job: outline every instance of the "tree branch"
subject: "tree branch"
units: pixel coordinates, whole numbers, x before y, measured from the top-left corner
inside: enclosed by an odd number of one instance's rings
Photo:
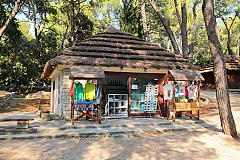
[[[167,33],[172,45],[175,52],[175,54],[180,54],[180,51],[175,38],[173,33],[168,22],[159,9],[156,4],[154,0],[149,0],[150,3],[152,7],[155,11],[157,15],[162,23]]]
[[[11,22],[15,17],[17,13],[18,13],[22,6],[27,0],[17,0],[15,4],[14,9],[13,9],[11,14],[5,23],[1,29],[0,27],[0,39],[2,38],[3,34],[6,30],[8,26],[9,26]]]

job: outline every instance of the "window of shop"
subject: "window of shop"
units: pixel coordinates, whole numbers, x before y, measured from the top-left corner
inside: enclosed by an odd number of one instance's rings
[[[158,84],[158,79],[140,78],[131,78],[131,113],[144,113],[144,112],[148,107],[153,109],[155,107],[156,109],[157,102]]]

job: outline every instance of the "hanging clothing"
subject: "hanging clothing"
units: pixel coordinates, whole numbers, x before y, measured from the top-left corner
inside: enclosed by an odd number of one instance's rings
[[[180,89],[178,85],[178,83],[175,87],[175,97],[179,97]]]
[[[188,89],[187,89],[189,85],[186,85],[185,88],[185,97],[188,97]]]
[[[192,84],[187,87],[188,93],[188,99],[195,99],[197,95],[197,86],[193,84]]]
[[[100,104],[100,95],[101,97],[100,91],[101,93],[100,83],[98,83],[97,86],[97,94],[96,103],[99,104]]]
[[[73,99],[74,95],[74,80],[72,80],[72,82],[70,90],[70,97],[72,97]]]
[[[173,90],[173,85],[171,84],[167,84],[163,86],[163,90],[164,100],[172,100]]]
[[[85,85],[84,91],[85,95],[85,99],[87,100],[91,100],[95,99],[95,84],[92,82],[87,82]]]
[[[179,95],[181,96],[185,96],[185,87],[183,86],[184,87],[179,87]]]
[[[79,82],[75,82],[74,89],[74,100],[84,100],[84,96],[83,87],[81,83]]]

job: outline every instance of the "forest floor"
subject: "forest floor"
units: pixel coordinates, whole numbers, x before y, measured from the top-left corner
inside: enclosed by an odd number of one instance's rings
[[[86,160],[90,159],[113,160],[142,160],[149,159],[153,160],[162,159],[169,159],[180,160],[184,159],[191,160],[207,159],[212,160],[239,160],[240,146],[240,139],[235,139],[222,133],[220,129],[214,128],[208,128],[170,132],[154,134],[143,134],[133,137],[123,137],[113,138],[109,137],[97,138],[70,138],[40,139],[28,139],[1,141],[0,159],[16,160],[25,159],[39,159],[43,160],[47,159],[51,160],[62,159],[81,159]],[[218,124],[221,128],[216,100],[215,91],[201,91],[202,96],[210,99],[211,103],[202,107],[200,114],[200,119]],[[230,97],[232,110],[239,136],[240,136],[240,96],[239,92],[230,92]],[[37,104],[31,104],[29,106],[29,110],[34,109],[30,107],[37,108]],[[22,111],[24,109],[19,109],[18,112]],[[28,107],[24,108],[26,111]]]
[[[12,95],[14,94],[4,91],[0,91],[0,116],[5,114],[20,113],[26,113],[33,112],[33,113],[38,111],[40,106],[43,108],[48,108],[49,111],[50,107],[50,97],[48,96],[39,95],[35,95],[34,98],[21,98],[23,97],[17,98],[6,98],[6,95]],[[48,92],[44,92],[45,95]]]
[[[17,113],[22,113],[37,112],[39,108],[39,99],[28,99],[21,98],[17,99],[13,99],[7,100],[1,104],[5,104],[4,106],[0,107],[0,115],[6,114]],[[47,104],[49,100],[45,99],[42,99],[41,102]]]

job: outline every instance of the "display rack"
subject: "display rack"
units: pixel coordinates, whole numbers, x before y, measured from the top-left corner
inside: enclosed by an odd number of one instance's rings
[[[107,112],[108,110],[107,115],[113,117],[127,117],[128,115],[127,108],[128,110],[128,95],[126,94],[108,94],[108,103],[107,108],[108,106],[107,110]]]
[[[157,100],[158,91],[158,87],[156,84],[155,86],[151,84],[150,84],[146,86],[145,98],[144,109],[145,112],[156,112],[157,110],[157,106],[158,98]]]
[[[169,106],[172,105],[173,107],[173,121],[175,121],[177,115],[183,112],[191,118],[193,117],[199,120],[200,102],[200,82],[203,81],[204,81],[204,79],[200,72],[195,70],[169,70],[165,77],[164,76],[165,84],[168,84],[169,81],[173,81],[173,89],[174,87],[173,96],[173,102],[167,102],[167,119],[170,119],[169,112]],[[197,83],[197,97],[196,101],[191,101],[177,102],[175,96],[176,91],[175,88],[175,82],[177,82],[178,81],[185,81],[189,82],[196,81]],[[197,116],[196,116],[191,112],[193,111],[197,111]]]
[[[104,70],[100,67],[84,66],[71,66],[70,69],[70,75],[69,79],[73,82],[72,83],[70,90],[71,104],[71,122],[73,126],[76,120],[77,121],[84,117],[91,119],[101,124],[102,116],[101,117],[102,109],[101,105],[102,103],[102,79],[105,78]],[[75,101],[74,98],[74,80],[93,80],[93,79],[97,80],[97,83],[99,83],[100,87],[99,97],[97,97],[97,101],[96,103],[92,101]],[[81,113],[79,114],[81,115],[76,115],[78,117],[75,117],[75,112]]]

